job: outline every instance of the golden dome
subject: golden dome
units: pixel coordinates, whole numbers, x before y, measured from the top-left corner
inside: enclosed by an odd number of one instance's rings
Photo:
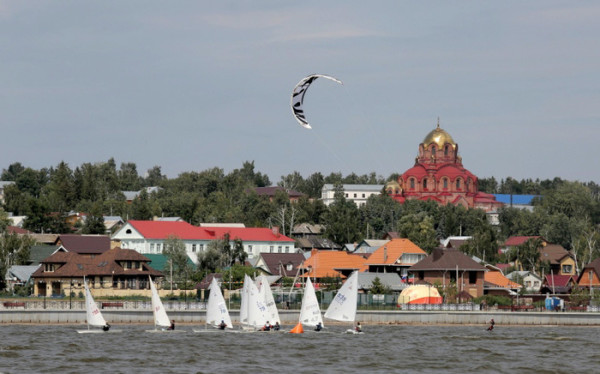
[[[424,138],[423,143],[424,147],[426,148],[433,143],[436,143],[439,148],[443,147],[445,143],[451,144],[456,149],[456,144],[450,134],[449,134],[444,130],[439,127],[439,119],[436,129],[433,130]]]

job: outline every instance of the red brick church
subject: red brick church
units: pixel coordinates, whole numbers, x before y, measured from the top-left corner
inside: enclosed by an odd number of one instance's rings
[[[463,166],[461,157],[458,153],[458,145],[449,134],[439,126],[439,119],[437,127],[428,134],[419,146],[418,154],[414,166],[406,171],[395,181],[391,181],[386,184],[386,190],[390,196],[401,203],[407,200],[415,199],[435,201],[442,205],[449,204],[457,206],[461,205],[467,208],[478,208],[488,211],[497,210],[502,204],[492,195],[478,191],[478,178]]]

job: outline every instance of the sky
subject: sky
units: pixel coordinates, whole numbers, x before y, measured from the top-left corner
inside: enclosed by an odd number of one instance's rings
[[[592,1],[374,1],[120,1],[0,1],[0,171],[15,162],[37,169],[67,162],[71,168],[114,158],[117,164],[133,161],[141,175],[156,165],[171,179],[183,172],[222,168],[227,173],[252,160],[256,171],[268,175],[273,185],[296,170],[306,178],[314,173],[368,174],[373,172],[385,178],[413,167],[419,144],[438,122],[457,141],[464,166],[479,177],[560,179],[600,182],[600,21],[600,3]],[[323,79],[315,81],[305,96],[304,110],[313,130],[303,129],[293,118],[290,107],[290,92],[303,77],[314,73],[335,76],[343,85]]]

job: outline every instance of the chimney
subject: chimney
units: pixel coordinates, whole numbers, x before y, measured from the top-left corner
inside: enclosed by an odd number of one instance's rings
[[[272,229],[272,231],[275,236],[279,236],[279,227],[277,226],[273,226]]]
[[[383,262],[386,263],[388,258],[387,250],[387,246],[384,246]]]

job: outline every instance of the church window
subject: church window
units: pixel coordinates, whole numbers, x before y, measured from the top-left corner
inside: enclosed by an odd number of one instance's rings
[[[435,155],[436,151],[436,147],[434,145],[432,148],[432,155]]]
[[[448,181],[445,177],[443,180],[443,188],[446,189],[448,188]]]
[[[457,179],[456,184],[456,188],[459,189],[461,188],[460,179]]]
[[[446,145],[444,151],[444,155],[447,156],[448,154],[449,148],[450,147]]]
[[[414,179],[410,179],[410,188],[413,189],[415,188],[415,181]]]
[[[423,188],[426,189],[427,189],[427,179],[424,179],[423,182]]]

